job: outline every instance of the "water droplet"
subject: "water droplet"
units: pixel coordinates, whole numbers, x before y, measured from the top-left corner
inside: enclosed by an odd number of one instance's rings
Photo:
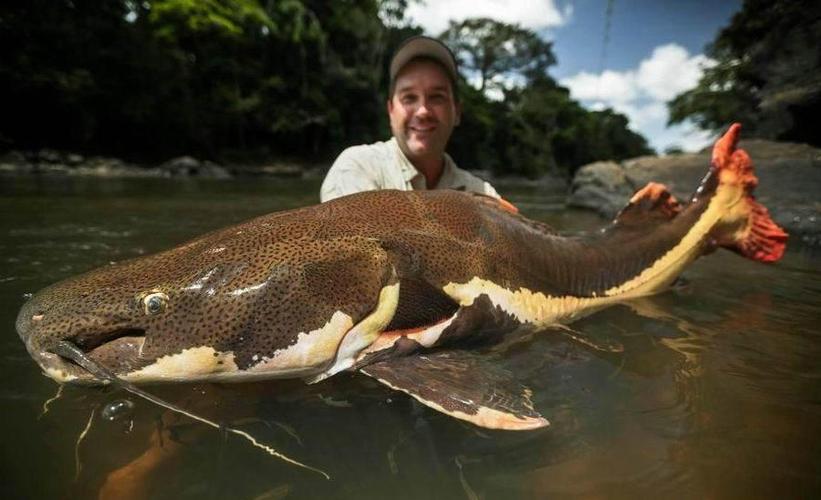
[[[27,301],[31,299],[33,297],[33,293],[28,292],[22,294],[23,299]]]
[[[131,414],[135,406],[132,401],[125,399],[116,400],[106,404],[101,413],[103,418],[109,421],[114,421],[125,417]]]

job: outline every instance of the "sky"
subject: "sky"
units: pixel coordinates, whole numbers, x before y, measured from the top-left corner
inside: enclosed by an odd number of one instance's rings
[[[713,63],[704,53],[705,48],[741,7],[741,0],[613,0],[608,43],[604,46],[607,0],[429,0],[410,4],[406,15],[434,37],[444,30],[450,20],[459,21],[469,17],[488,17],[532,29],[545,39],[552,41],[558,63],[548,71],[559,82],[570,89],[571,96],[590,109],[612,108],[628,116],[631,128],[645,136],[653,148],[660,152],[670,147],[678,147],[688,151],[697,151],[714,140],[711,134],[700,131],[690,124],[667,127],[667,101],[696,85],[705,67]]]

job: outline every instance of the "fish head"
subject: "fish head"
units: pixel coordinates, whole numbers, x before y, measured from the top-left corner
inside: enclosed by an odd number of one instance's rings
[[[374,241],[358,238],[312,244],[304,241],[267,241],[258,234],[245,239],[227,238],[225,234],[205,238],[158,254],[110,265],[47,287],[33,296],[21,309],[15,327],[27,348],[46,375],[60,382],[97,383],[101,381],[73,362],[54,353],[57,344],[65,340],[77,346],[87,357],[123,379],[133,382],[193,381],[202,380],[230,381],[279,377],[311,376],[333,364],[343,338],[361,324],[367,325],[366,339],[389,322],[397,305],[388,291],[399,288],[383,249]]]

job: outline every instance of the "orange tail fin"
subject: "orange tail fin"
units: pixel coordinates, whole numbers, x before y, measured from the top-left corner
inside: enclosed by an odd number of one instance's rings
[[[734,250],[748,258],[763,262],[774,262],[780,259],[785,251],[788,234],[772,220],[766,207],[756,201],[752,193],[759,182],[753,171],[753,164],[748,154],[737,146],[741,125],[736,122],[716,143],[713,150],[712,163],[717,172],[720,184],[737,186],[743,190],[743,198],[733,212],[736,218],[735,230],[717,237],[717,244]]]

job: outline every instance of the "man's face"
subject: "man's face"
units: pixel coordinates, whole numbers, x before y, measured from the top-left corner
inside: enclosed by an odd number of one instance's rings
[[[396,78],[394,92],[387,105],[392,133],[397,139],[402,150],[411,161],[419,159],[437,159],[442,157],[453,129],[460,121],[460,108],[455,99],[449,78],[442,67],[433,62],[420,60],[410,62],[400,70]]]

